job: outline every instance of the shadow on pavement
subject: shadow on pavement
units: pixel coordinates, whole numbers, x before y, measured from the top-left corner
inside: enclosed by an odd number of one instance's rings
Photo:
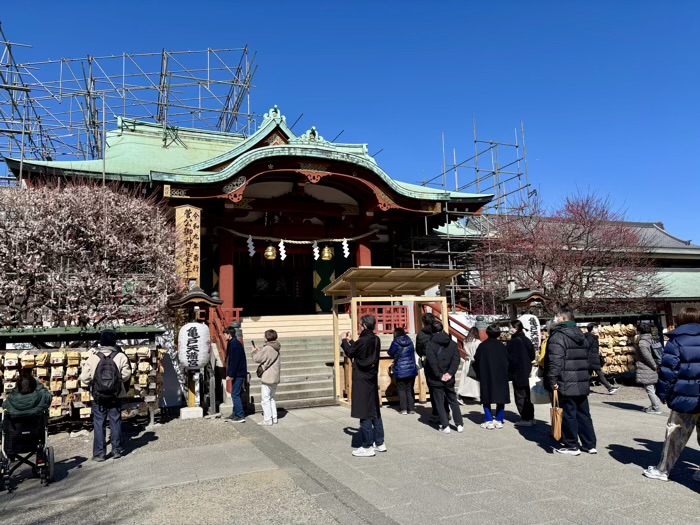
[[[633,403],[621,402],[609,401],[605,401],[601,404],[603,404],[623,409],[640,411],[645,407],[642,405]]]
[[[608,445],[611,457],[620,463],[636,465],[645,470],[649,466],[657,466],[661,457],[664,443],[645,439],[635,438],[634,441],[645,448],[641,449],[617,444]],[[671,480],[696,492],[700,493],[700,482],[692,480],[692,476],[700,467],[700,451],[686,447],[683,451],[670,476]],[[642,475],[641,469],[638,474]]]

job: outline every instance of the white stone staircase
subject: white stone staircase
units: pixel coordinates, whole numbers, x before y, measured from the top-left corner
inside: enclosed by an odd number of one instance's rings
[[[269,329],[276,329],[281,347],[281,382],[277,389],[276,398],[278,408],[290,409],[337,404],[334,394],[334,353],[339,345],[333,341],[332,314],[319,314],[317,315],[285,316],[274,316],[242,319],[243,335],[251,380],[250,390],[251,400],[255,405],[256,412],[260,412],[260,381],[256,376],[255,371],[258,365],[251,358],[253,340],[259,348],[265,343],[264,332]],[[341,315],[338,320],[341,333],[350,329],[349,316]]]

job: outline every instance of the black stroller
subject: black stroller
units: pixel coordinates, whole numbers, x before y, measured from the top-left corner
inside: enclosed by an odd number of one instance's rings
[[[23,417],[10,417],[6,411],[1,411],[2,415],[2,433],[0,453],[0,492],[6,489],[11,490],[10,477],[20,465],[25,464],[31,467],[34,474],[40,477],[42,485],[46,485],[54,479],[54,452],[52,447],[48,445],[48,411],[41,416]],[[36,456],[35,462],[31,461],[32,456]]]

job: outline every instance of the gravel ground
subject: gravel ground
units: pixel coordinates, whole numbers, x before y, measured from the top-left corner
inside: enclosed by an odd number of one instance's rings
[[[330,525],[338,522],[316,502],[314,498],[298,487],[285,471],[276,471],[246,474],[230,478],[199,482],[140,492],[122,493],[104,498],[67,503],[58,503],[23,509],[21,514],[7,512],[5,516],[0,515],[0,524],[17,525],[97,525],[137,523],[141,525],[180,524],[190,523],[205,524],[289,524]]]
[[[154,452],[184,448],[201,445],[203,435],[207,435],[207,441],[213,443],[223,443],[242,439],[234,425],[226,424],[222,420],[210,421],[205,419],[197,420],[182,420],[176,419],[163,424],[158,424],[152,429],[146,429],[146,420],[132,420],[123,422],[124,449],[129,453],[137,454],[147,452]],[[49,441],[56,451],[56,457],[69,457],[78,456],[91,457],[93,438],[91,430],[87,436],[71,437],[69,432],[62,432],[50,436]]]

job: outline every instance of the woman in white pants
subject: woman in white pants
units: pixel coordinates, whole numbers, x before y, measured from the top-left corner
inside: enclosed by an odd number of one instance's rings
[[[458,396],[465,398],[470,398],[478,401],[480,397],[480,388],[479,381],[468,377],[468,372],[471,364],[474,360],[476,350],[480,343],[479,331],[476,327],[472,327],[469,331],[464,346],[467,356],[463,361],[458,390],[457,391]]]
[[[261,401],[263,412],[263,420],[258,424],[268,426],[278,422],[276,402],[274,398],[277,386],[280,381],[281,366],[280,353],[281,346],[277,339],[278,336],[276,330],[268,330],[264,333],[266,342],[260,350],[256,345],[252,354],[253,360],[260,365],[263,371],[261,378]]]

